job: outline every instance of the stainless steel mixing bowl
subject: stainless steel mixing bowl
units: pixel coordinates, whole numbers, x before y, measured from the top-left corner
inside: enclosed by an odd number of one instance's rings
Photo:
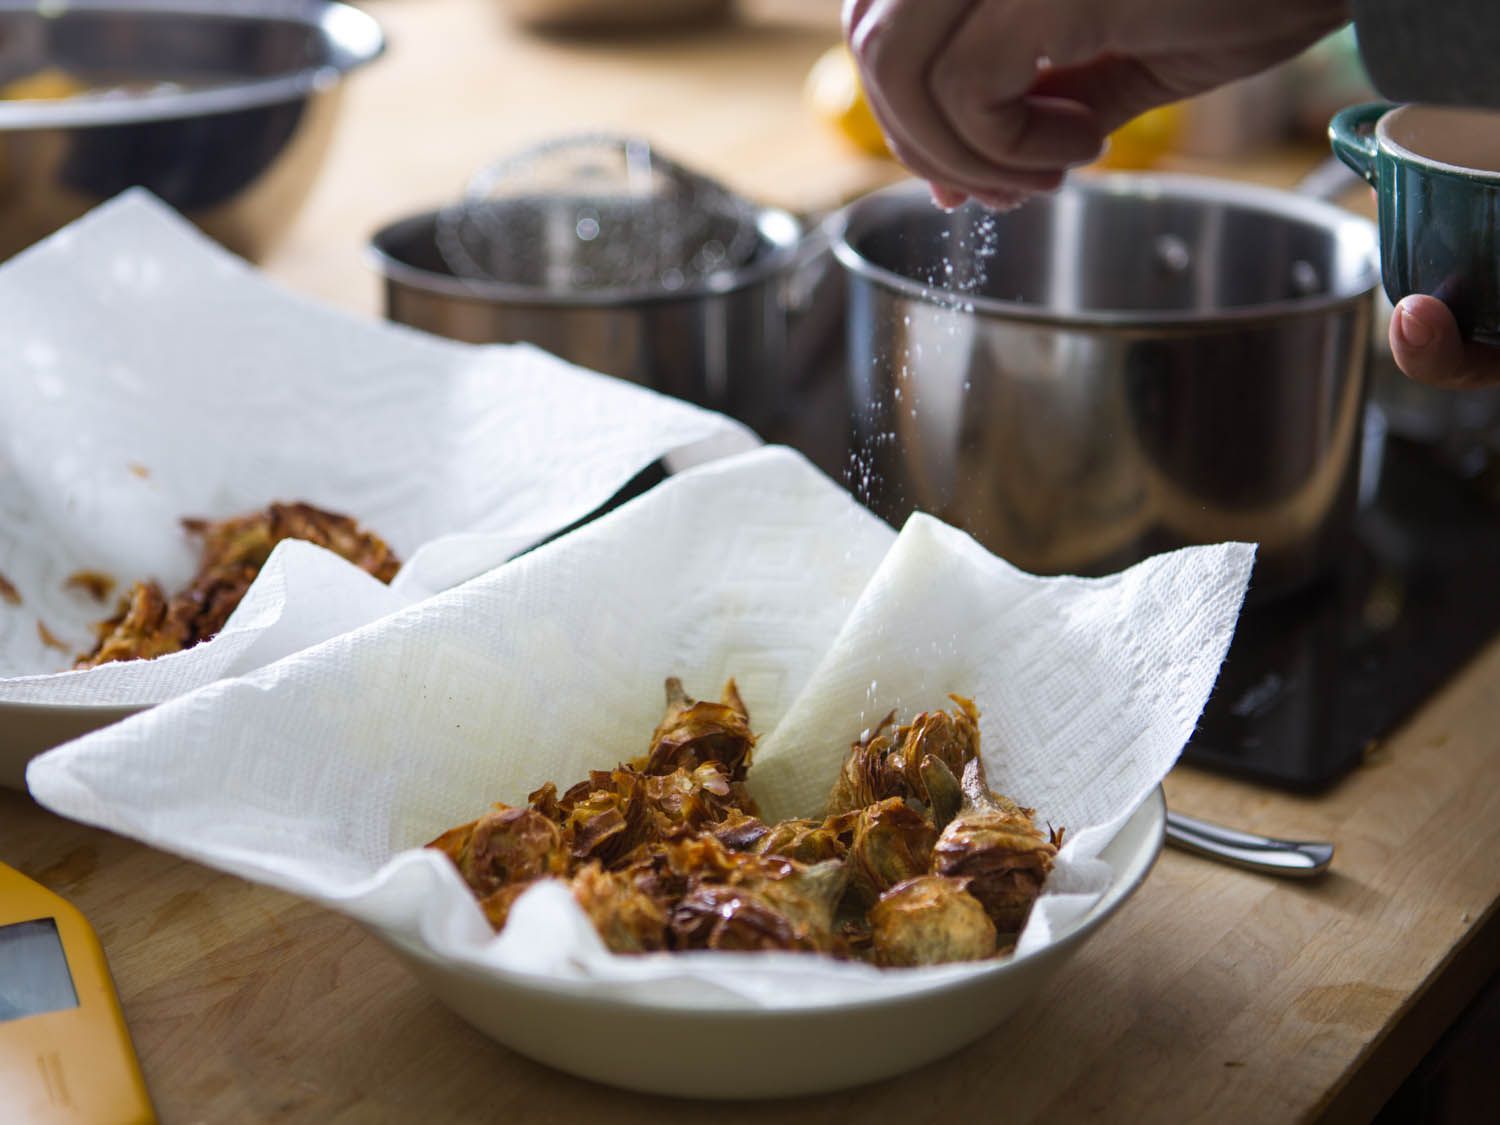
[[[934,208],[923,184],[901,184],[851,204],[834,250],[848,274],[850,372],[859,467],[854,483],[893,521],[922,508],[961,526],[1020,567],[1042,573],[1101,574],[1172,546],[1227,540],[1259,542],[1255,592],[1267,597],[1313,578],[1342,544],[1352,522],[1357,486],[1372,296],[1380,276],[1373,224],[1330,205],[1279,191],[1196,177],[1074,177],[1060,192],[1000,216],[970,206],[949,215]]]
[[[145,92],[54,100],[0,100],[0,256],[8,256],[131,186],[145,186],[240,254],[257,257],[284,231],[313,183],[331,138],[344,74],[381,54],[384,40],[375,21],[355,8],[325,0],[75,0],[49,5],[30,0],[0,0],[0,86],[54,67],[89,84],[169,83]]]
[[[510,281],[456,276],[438,243],[439,211],[412,216],[388,225],[373,236],[372,250],[385,279],[386,315],[394,321],[470,343],[531,342],[567,360],[733,415],[753,426],[760,426],[785,404],[789,376],[786,366],[788,277],[800,248],[801,226],[789,213],[768,208],[755,212],[756,247],[745,264],[673,290],[644,284],[629,288],[565,289],[554,282],[583,244],[573,237],[528,238],[536,253],[522,260],[528,271]],[[572,204],[560,196],[555,202],[565,213],[565,234],[573,229]],[[531,224],[516,223],[517,238]]]

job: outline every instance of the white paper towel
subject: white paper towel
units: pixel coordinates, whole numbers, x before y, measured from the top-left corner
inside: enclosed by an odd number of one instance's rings
[[[1254,549],[1235,544],[1176,551],[1104,580],[1044,579],[1022,574],[931,517],[915,516],[898,537],[793,452],[771,447],[682,473],[616,512],[462,586],[241,678],[219,682],[36,759],[27,774],[32,794],[56,811],[328,904],[447,960],[589,982],[596,992],[691,1004],[795,1005],[916,988],[979,969],[969,965],[893,972],[799,955],[682,954],[633,958],[608,955],[562,887],[541,885],[520,898],[497,939],[446,857],[414,848],[499,801],[518,803],[547,780],[565,785],[642,752],[663,707],[662,680],[680,673],[692,695],[714,696],[727,676],[737,677],[761,740],[749,780],[768,817],[818,814],[850,741],[886,713],[945,706],[948,691],[971,695],[981,708],[984,757],[995,785],[1069,830],[1069,842],[1022,942],[1029,949],[1092,904],[1109,875],[1093,857],[1177,758],[1207,697],[1234,628]]]
[[[346,315],[282,291],[139,190],[108,204],[0,268],[0,524],[0,572],[21,594],[19,607],[0,600],[0,702],[150,704],[336,634],[489,568],[588,514],[646,466],[672,451],[750,448],[756,441],[743,427],[710,412],[577,368],[530,347],[473,347]],[[90,624],[112,610],[63,585],[77,569],[103,570],[121,583],[154,576],[171,589],[194,571],[194,546],[178,524],[183,516],[221,518],[260,508],[274,500],[305,500],[352,516],[389,542],[406,563],[391,592],[377,592],[348,575],[340,562],[305,550],[284,551],[222,637],[177,656],[61,675],[72,657],[43,643],[39,622],[76,652],[90,647]]]

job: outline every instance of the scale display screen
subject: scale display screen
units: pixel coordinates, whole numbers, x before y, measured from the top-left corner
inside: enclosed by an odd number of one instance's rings
[[[57,927],[50,917],[0,926],[0,1022],[78,1007],[79,1002]]]

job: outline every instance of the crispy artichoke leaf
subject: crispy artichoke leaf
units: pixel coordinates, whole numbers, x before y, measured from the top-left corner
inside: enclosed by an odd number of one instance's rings
[[[721,822],[712,828],[711,833],[718,842],[731,851],[760,851],[759,842],[771,832],[771,827],[758,817],[747,812],[741,808],[736,808]]]
[[[905,795],[894,790],[887,760],[894,747],[891,735],[895,722],[894,710],[871,730],[865,730],[849,749],[827,803],[826,812],[830,817],[853,812],[892,796]]]
[[[679,679],[673,677],[667,681],[667,711],[653,734],[649,753],[631,764],[644,773],[656,775],[670,773],[678,769],[693,770],[707,762],[718,763],[732,782],[744,781],[756,739],[749,727],[749,716],[733,680],[726,682],[720,703],[696,701],[687,696]]]
[[[747,849],[763,855],[779,856],[805,864],[815,864],[831,860],[842,860],[848,855],[848,844],[841,836],[840,827],[837,822],[801,819],[782,821],[772,826]]]

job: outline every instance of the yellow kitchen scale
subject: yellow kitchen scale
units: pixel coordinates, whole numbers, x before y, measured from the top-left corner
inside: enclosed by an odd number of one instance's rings
[[[99,941],[82,914],[62,897],[0,862],[0,1121],[22,1123],[89,1125],[136,1125],[156,1120]]]

